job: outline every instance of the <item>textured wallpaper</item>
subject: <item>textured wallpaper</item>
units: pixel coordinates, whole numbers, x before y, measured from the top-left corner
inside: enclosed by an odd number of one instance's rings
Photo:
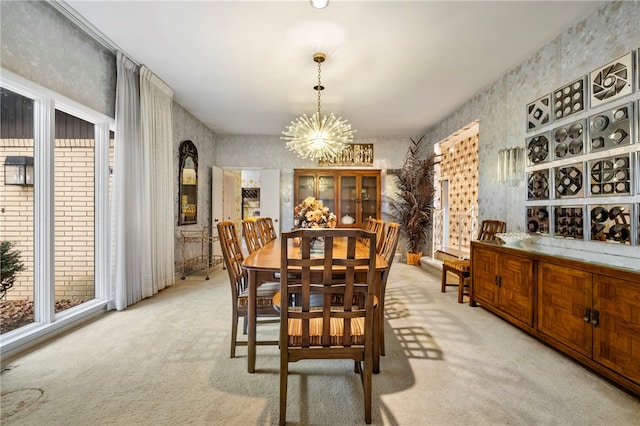
[[[479,151],[479,220],[496,218],[507,221],[507,231],[527,231],[526,217],[527,193],[525,177],[516,185],[498,183],[497,168],[498,150],[515,146],[525,147],[525,140],[533,135],[527,131],[526,118],[526,105],[543,96],[640,47],[640,2],[604,2],[596,11],[567,30],[470,100],[467,104],[427,131],[427,139],[437,142],[473,120],[478,119],[480,124]],[[603,251],[624,256],[640,257],[640,246],[634,247],[555,238],[539,238],[540,243],[563,248],[587,259],[596,258],[598,253]],[[631,97],[638,97],[638,91]],[[637,195],[633,199],[637,203]]]

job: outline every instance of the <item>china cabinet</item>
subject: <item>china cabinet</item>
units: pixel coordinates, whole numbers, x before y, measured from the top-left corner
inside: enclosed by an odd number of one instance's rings
[[[640,313],[640,263],[635,259],[599,253],[596,259],[586,260],[573,257],[571,252],[550,246],[508,246],[499,242],[473,241],[471,245],[471,299],[498,316],[640,396]]]
[[[294,174],[294,188],[296,205],[307,197],[311,196],[321,200],[326,207],[337,216],[339,227],[361,227],[364,220],[370,217],[375,218],[381,218],[381,179],[380,170],[323,169],[295,169]]]

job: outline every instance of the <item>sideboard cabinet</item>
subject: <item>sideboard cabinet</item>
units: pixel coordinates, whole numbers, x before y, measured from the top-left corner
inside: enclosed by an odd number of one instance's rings
[[[600,255],[602,263],[595,263],[553,254],[549,248],[507,246],[499,242],[484,242],[474,241],[471,245],[471,302],[476,303],[636,394],[640,396],[640,266],[634,258],[629,260],[630,267],[606,265],[606,255]]]
[[[338,217],[338,227],[361,227],[364,220],[371,217],[376,219],[381,218],[381,177],[380,170],[321,169],[294,169],[294,197],[297,205],[310,195],[322,201],[325,206]]]
[[[533,327],[533,291],[534,287],[533,268],[533,261],[525,257],[479,248],[475,253],[473,266],[475,286],[474,301],[479,302],[483,305],[499,311],[504,315],[529,327]]]

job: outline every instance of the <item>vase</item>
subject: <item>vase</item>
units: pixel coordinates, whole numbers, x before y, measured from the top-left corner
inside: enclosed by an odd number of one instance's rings
[[[422,253],[413,253],[407,252],[407,259],[406,263],[409,265],[420,265],[420,258],[422,257]]]

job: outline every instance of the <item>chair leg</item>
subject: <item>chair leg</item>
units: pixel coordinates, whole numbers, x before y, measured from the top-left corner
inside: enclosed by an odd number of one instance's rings
[[[441,292],[445,293],[446,291],[447,272],[448,268],[445,268],[447,267],[443,265],[441,283]]]
[[[365,424],[371,424],[372,420],[371,416],[372,406],[372,367],[371,363],[366,360],[364,362],[363,380],[364,394]]]
[[[465,294],[465,287],[469,289],[469,291],[467,294],[471,300],[470,278],[468,274],[461,274],[459,277],[459,286],[458,299],[458,303],[463,303],[463,299]],[[469,285],[464,285],[467,284]]]
[[[381,299],[379,303],[380,308],[380,316],[378,326],[379,324],[379,352],[381,356],[385,356],[385,344],[384,321],[384,288],[381,294]]]
[[[477,305],[474,300],[472,291],[471,286],[472,288],[471,278],[469,278],[469,305],[472,307],[476,307]]]
[[[234,306],[232,314],[232,322],[231,339],[230,358],[235,358],[235,352],[237,339],[238,325],[238,314],[236,309]]]
[[[380,308],[379,306],[374,309],[374,321],[373,346],[373,373],[378,374],[380,370],[380,343],[381,333],[379,329],[382,324],[382,320]]]
[[[245,315],[243,318],[243,335],[247,335],[248,333],[248,315]]]
[[[286,414],[287,396],[288,374],[288,361],[285,356],[281,355],[280,380],[280,392],[279,425],[284,426],[286,423]],[[281,348],[281,351],[287,351],[287,348]]]
[[[459,275],[458,294],[458,303],[463,303],[464,291],[464,275],[462,274]]]

